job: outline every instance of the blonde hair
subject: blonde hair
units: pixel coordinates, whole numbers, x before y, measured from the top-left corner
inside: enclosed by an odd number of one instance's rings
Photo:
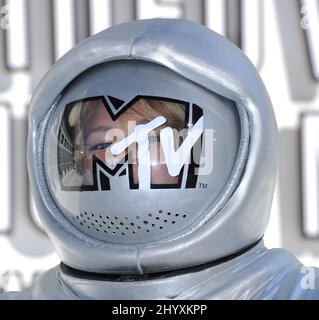
[[[138,100],[129,108],[127,112],[120,116],[120,121],[127,121],[131,115],[138,115],[144,118],[148,121],[152,120],[158,116],[162,115],[166,118],[167,122],[166,121],[165,126],[180,130],[185,127],[185,106],[181,104],[173,102],[155,99],[143,99]]]

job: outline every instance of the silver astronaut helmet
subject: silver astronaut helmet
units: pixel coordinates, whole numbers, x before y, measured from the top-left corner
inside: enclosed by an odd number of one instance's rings
[[[62,94],[55,106],[48,125],[44,149],[44,168],[50,192],[61,212],[80,231],[94,238],[111,243],[124,244],[150,243],[159,240],[168,239],[188,231],[206,215],[205,208],[218,200],[221,195],[229,197],[233,189],[229,186],[230,176],[240,169],[235,166],[240,144],[240,113],[233,102],[208,91],[164,67],[148,62],[119,60],[94,67],[81,75],[70,84]]]
[[[262,237],[267,223],[273,193],[276,169],[276,125],[270,101],[258,73],[241,51],[225,39],[204,27],[189,21],[157,19],[131,22],[116,26],[88,39],[64,56],[48,73],[33,96],[28,147],[28,165],[36,202],[42,222],[63,262],[74,268],[87,271],[113,273],[148,273],[179,269],[198,265],[231,255],[251,245]]]

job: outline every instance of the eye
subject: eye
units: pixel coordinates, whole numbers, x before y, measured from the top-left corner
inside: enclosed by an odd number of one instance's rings
[[[112,143],[104,143],[106,142],[102,143],[96,144],[90,147],[89,148],[88,150],[92,152],[92,151],[99,150],[104,150],[108,148],[111,144]]]

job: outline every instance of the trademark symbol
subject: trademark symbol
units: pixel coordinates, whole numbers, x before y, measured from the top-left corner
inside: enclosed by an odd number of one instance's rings
[[[199,188],[202,189],[207,189],[208,185],[203,183],[199,183]]]

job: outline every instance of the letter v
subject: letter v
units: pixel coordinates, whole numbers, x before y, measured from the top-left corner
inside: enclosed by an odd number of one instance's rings
[[[180,147],[175,152],[174,141],[174,136],[173,129],[168,127],[163,129],[160,134],[160,139],[165,159],[169,174],[173,177],[179,175],[182,168],[185,164],[190,155],[191,150],[198,139],[199,139],[203,132],[203,115],[196,123],[193,127],[189,129],[188,134],[186,138]]]

